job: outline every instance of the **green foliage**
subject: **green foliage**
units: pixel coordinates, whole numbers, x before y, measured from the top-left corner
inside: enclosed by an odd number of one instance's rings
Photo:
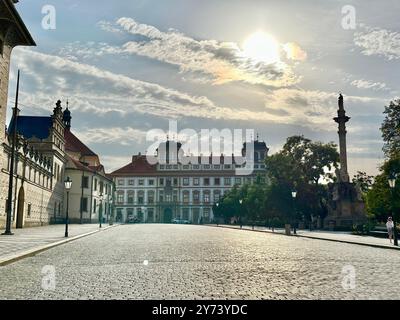
[[[314,142],[301,136],[295,136],[289,138],[281,151],[267,158],[266,163],[268,177],[257,177],[256,182],[252,184],[246,184],[241,187],[234,187],[230,192],[226,193],[216,209],[219,215],[227,221],[232,217],[239,216],[248,223],[253,223],[258,220],[270,225],[282,225],[304,217],[306,221],[310,220],[310,214],[318,215],[323,218],[326,214],[326,207],[327,189],[325,185],[319,183],[321,179],[328,181],[332,178],[330,171],[338,165],[339,157],[335,144],[331,143],[325,144],[318,142]],[[298,191],[296,199],[291,198],[294,190]],[[243,202],[241,206],[239,202],[240,198]]]
[[[400,99],[396,99],[390,102],[389,106],[386,106],[384,111],[385,117],[381,127],[382,137],[385,143],[383,149],[386,156],[389,159],[398,157],[400,149]]]
[[[367,193],[371,188],[373,184],[374,178],[373,176],[370,176],[366,174],[366,172],[357,171],[357,174],[353,177],[352,182],[357,185],[358,185],[363,194]]]

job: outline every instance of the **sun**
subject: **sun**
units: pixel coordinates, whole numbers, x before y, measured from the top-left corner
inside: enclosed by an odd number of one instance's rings
[[[243,46],[243,53],[246,57],[250,58],[259,62],[263,62],[269,64],[281,61],[280,60],[279,51],[279,45],[277,41],[270,35],[264,32],[259,31],[251,35],[244,41]]]

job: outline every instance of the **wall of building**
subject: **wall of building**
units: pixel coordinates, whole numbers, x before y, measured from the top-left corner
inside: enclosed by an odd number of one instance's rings
[[[88,187],[83,188],[83,198],[87,199],[87,204],[82,213],[82,221],[85,223],[98,223],[101,215],[103,222],[108,222],[110,218],[112,205],[112,181],[111,181],[100,175],[85,171],[84,175],[88,180]],[[81,214],[82,184],[81,184],[83,173],[81,170],[73,169],[66,169],[65,177],[69,177],[72,181],[72,187],[69,193],[69,218],[71,223],[80,223]],[[66,210],[66,204],[67,194],[65,190],[64,196],[65,198],[64,217]],[[103,191],[100,186],[102,182],[103,186]]]

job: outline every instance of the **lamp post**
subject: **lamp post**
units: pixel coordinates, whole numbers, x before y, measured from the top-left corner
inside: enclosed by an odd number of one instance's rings
[[[64,183],[67,194],[67,198],[66,213],[65,233],[65,235],[66,239],[68,236],[68,232],[69,214],[69,192],[72,186],[72,181],[68,176]]]
[[[294,224],[293,226],[294,234],[298,234],[296,232],[296,219],[297,215],[296,210],[296,203],[297,191],[292,191],[293,206],[294,212]]]
[[[99,228],[102,228],[102,219],[103,203],[103,194],[101,191],[100,196],[100,202],[99,217]]]
[[[216,220],[217,228],[219,226],[218,217],[217,215]],[[218,201],[216,204],[217,210],[218,212],[219,205]]]
[[[394,191],[396,184],[396,179],[394,175],[391,175],[388,180],[391,191],[392,212],[392,213],[394,229],[393,227],[394,246],[398,246],[398,238],[397,233],[396,220],[394,206]]]
[[[239,202],[240,207],[239,212],[240,228],[241,230],[243,225],[242,223],[242,219],[241,214],[242,208],[241,208],[243,201],[244,200],[240,199]]]

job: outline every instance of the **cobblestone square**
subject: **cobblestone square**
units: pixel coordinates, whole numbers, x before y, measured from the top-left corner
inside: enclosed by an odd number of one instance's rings
[[[397,251],[349,244],[247,231],[188,225],[135,224],[119,226],[63,245],[0,268],[0,299],[215,299],[400,299],[398,269],[400,257]],[[55,287],[49,290],[43,290],[43,283],[48,275],[46,265],[55,269]]]

